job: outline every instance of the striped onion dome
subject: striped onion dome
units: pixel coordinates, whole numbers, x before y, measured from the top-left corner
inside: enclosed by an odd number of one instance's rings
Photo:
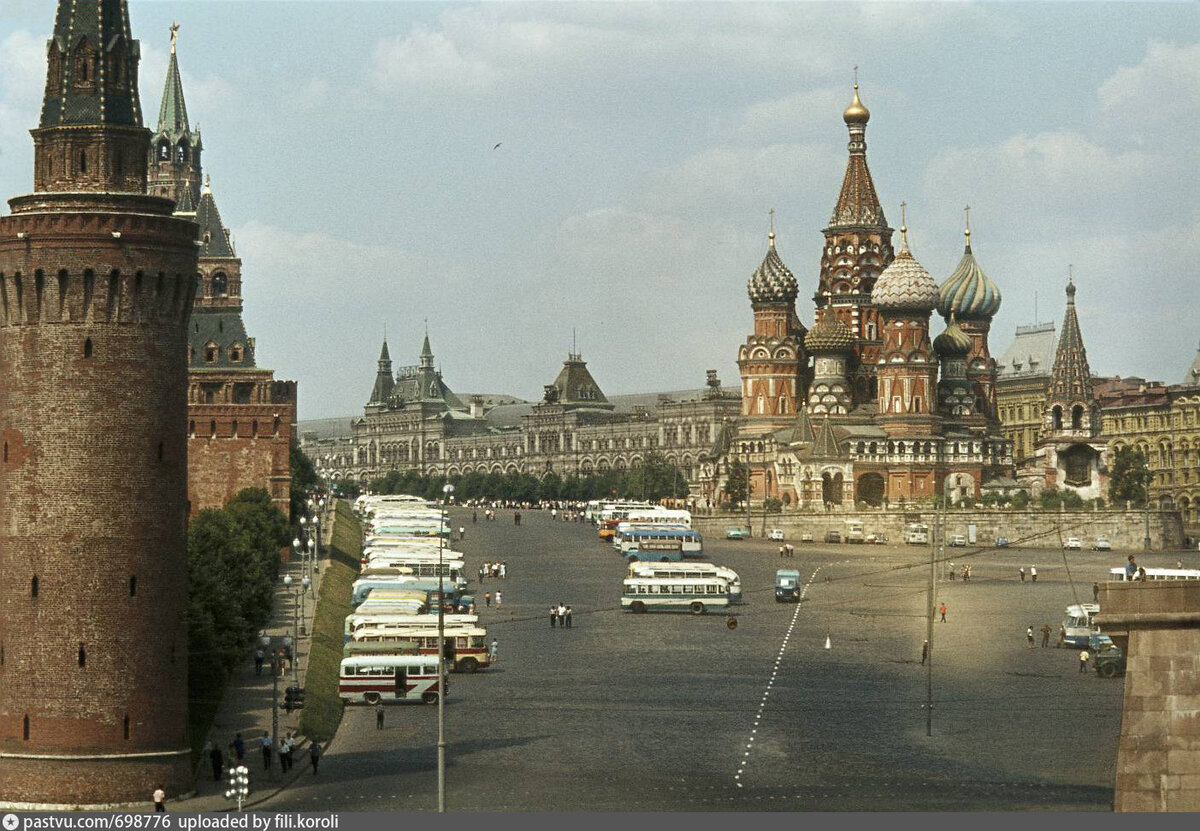
[[[967,241],[962,259],[953,273],[941,286],[939,292],[938,313],[948,320],[952,313],[959,319],[973,320],[990,319],[995,315],[1001,305],[1001,295],[997,286],[985,275],[972,253],[968,229]]]
[[[968,354],[972,346],[972,341],[970,337],[960,326],[952,313],[948,327],[933,340],[933,348],[940,356],[964,356]]]
[[[848,351],[854,342],[855,338],[851,330],[831,311],[827,310],[824,316],[806,335],[804,339],[804,346],[810,353],[832,353]]]
[[[748,281],[748,292],[752,302],[782,302],[793,303],[798,295],[798,283],[791,271],[783,264],[775,248],[775,236],[773,232],[769,235],[769,247],[763,261]]]
[[[892,262],[879,276],[871,292],[872,301],[880,310],[929,312],[936,308],[939,298],[938,287],[929,273],[912,255],[908,248],[906,233],[907,229],[902,227],[902,245]]]

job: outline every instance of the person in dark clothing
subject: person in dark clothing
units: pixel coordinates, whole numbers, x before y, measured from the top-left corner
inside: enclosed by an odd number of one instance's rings
[[[565,612],[565,624],[566,628],[572,628],[572,608],[569,606],[567,606]]]
[[[245,749],[244,741],[240,733],[237,733],[231,745],[231,747],[238,762],[244,761]]]
[[[384,726],[385,713],[383,703],[376,704],[376,720],[377,730],[382,730]]]
[[[312,772],[314,776],[317,774],[318,765],[322,752],[319,744],[315,741],[310,744],[310,759],[312,767]]]
[[[214,743],[209,755],[212,772],[214,781],[220,781],[223,775],[224,761],[223,755],[219,747]]]
[[[272,761],[272,755],[273,743],[268,732],[264,731],[261,741],[261,752],[264,766],[264,770],[270,770]]]
[[[1094,602],[1098,602],[1098,598],[1100,590],[1098,582],[1093,584],[1093,596]]]
[[[929,650],[929,641],[925,640],[922,647],[921,664],[923,665],[927,662],[928,658]]]
[[[558,613],[557,606],[552,605],[549,610],[550,628],[555,628],[557,623],[558,617]]]
[[[1049,623],[1044,623],[1043,627],[1041,628],[1042,640],[1041,644],[1042,648],[1048,648],[1051,630]]]

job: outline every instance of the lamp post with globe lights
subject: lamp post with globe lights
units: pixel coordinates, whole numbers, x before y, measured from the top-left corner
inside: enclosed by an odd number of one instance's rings
[[[297,665],[298,649],[298,641],[297,634],[299,625],[298,618],[298,613],[299,609],[298,602],[297,593],[299,586],[290,575],[286,575],[283,579],[284,584],[292,594],[293,604],[293,633],[292,637],[293,645],[293,652],[291,658],[292,671],[294,684],[298,686],[298,669]]]
[[[445,677],[445,619],[444,578],[444,547],[445,539],[440,526],[443,514],[448,511],[449,499],[455,487],[447,482],[443,487],[443,506],[439,513],[438,601],[438,749],[437,759],[438,769],[438,813],[446,812],[445,801],[445,742],[444,719]]]

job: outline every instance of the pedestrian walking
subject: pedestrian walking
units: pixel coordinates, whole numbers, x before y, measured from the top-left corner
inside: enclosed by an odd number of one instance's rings
[[[473,509],[472,516],[472,520],[473,524],[477,524],[478,516],[477,511]]]
[[[780,559],[781,558],[785,557],[786,553],[785,545],[781,544],[778,550]]]
[[[385,714],[382,702],[376,704],[375,711],[376,709],[376,722],[377,730],[382,730],[384,727]]]
[[[502,596],[499,590],[495,594],[495,599],[496,607],[499,611],[502,605]]]
[[[244,741],[240,732],[235,734],[235,738],[231,744],[231,747],[238,762],[240,763],[244,761],[245,749]]]
[[[1028,626],[1026,634],[1027,635],[1028,647],[1030,649],[1034,649],[1034,632],[1031,626]]]
[[[459,541],[462,541],[465,537],[465,527],[460,525],[458,530],[459,532]]]
[[[478,571],[478,577],[481,584],[484,582],[486,574],[486,564],[481,564],[481,565]]]
[[[1051,632],[1051,628],[1048,622],[1043,625],[1041,630],[1042,636],[1042,648],[1048,647]]]
[[[1066,631],[1064,625],[1060,624],[1058,638],[1058,640],[1056,644],[1056,648],[1061,648],[1065,644],[1066,638]]]
[[[785,547],[788,557],[794,557],[794,546],[790,543],[786,543]]]
[[[499,569],[498,571],[500,579],[506,579],[507,567],[506,562],[502,561],[499,565]]]
[[[947,605],[944,602],[939,605],[940,622],[946,622]]]
[[[260,675],[263,668],[265,657],[265,653],[261,647],[256,649],[254,658],[256,675]]]
[[[558,611],[557,606],[552,605],[549,610],[550,624],[550,628],[556,628],[557,621],[558,617]]]
[[[921,661],[921,665],[925,664],[928,658],[929,646],[929,640],[924,640],[922,648]]]
[[[560,602],[557,607],[557,612],[559,620],[563,629],[566,627],[566,605]]]
[[[285,773],[290,770],[291,764],[291,743],[290,734],[285,734],[280,740],[277,749],[277,753],[281,767],[281,772]]]
[[[1085,649],[1079,653],[1080,669],[1080,673],[1086,673],[1088,669],[1088,662],[1090,658],[1089,652]]]
[[[1036,583],[1037,581],[1037,573],[1036,566],[1031,566],[1029,571],[1031,580],[1031,582]]]
[[[260,741],[264,770],[270,770],[272,758],[272,749],[273,745],[269,734],[265,730]]]
[[[165,806],[165,792],[161,784],[158,785],[153,793],[153,797],[154,809],[156,813],[166,811]]]
[[[1019,568],[1019,574],[1021,582],[1025,582],[1026,577],[1026,573],[1023,566]]]
[[[315,740],[310,745],[310,758],[312,769],[312,773],[314,776],[317,774],[319,761],[322,754],[320,746]]]
[[[488,648],[489,659],[491,663],[495,663],[498,657],[498,642],[494,637]]]
[[[1100,588],[1098,582],[1094,583],[1092,588],[1093,592],[1093,598],[1094,602],[1098,602],[1098,597],[1100,592]]]
[[[949,562],[949,580],[954,582],[956,574],[954,564],[953,562]]]
[[[222,752],[218,746],[214,743],[210,743],[209,758],[214,781],[221,781],[224,767],[224,760]]]
[[[492,603],[492,596],[490,591],[485,593],[485,606],[490,607]]]
[[[1125,567],[1126,576],[1126,580],[1133,580],[1137,572],[1138,567],[1134,555],[1130,554],[1127,558],[1127,563]]]
[[[521,522],[521,516],[520,512],[514,512],[514,526],[520,526]]]
[[[572,608],[568,605],[565,611],[565,622],[566,628],[572,628]]]

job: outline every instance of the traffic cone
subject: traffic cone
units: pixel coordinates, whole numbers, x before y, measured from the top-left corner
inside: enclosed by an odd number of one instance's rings
[[[827,650],[831,650],[831,639],[829,635],[827,633],[827,637],[826,639],[824,648]]]

